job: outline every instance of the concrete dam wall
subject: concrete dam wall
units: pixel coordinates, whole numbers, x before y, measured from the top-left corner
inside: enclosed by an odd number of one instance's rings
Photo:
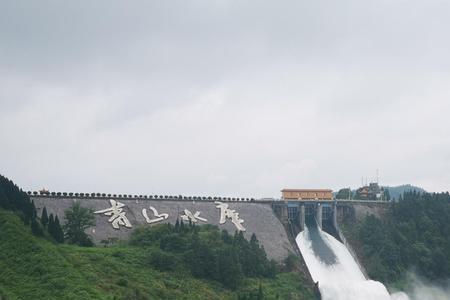
[[[361,201],[360,202],[354,201],[339,201],[337,207],[337,222],[340,223],[346,222],[347,223],[355,222],[359,222],[363,220],[367,215],[373,215],[378,218],[382,217],[390,207],[392,204],[391,202]]]
[[[141,226],[151,226],[155,224],[168,223],[175,224],[177,218],[184,219],[185,223],[195,219],[197,225],[210,224],[226,230],[231,234],[240,229],[244,232],[244,236],[249,240],[253,232],[265,249],[269,258],[279,262],[286,258],[290,252],[294,253],[294,249],[289,241],[287,234],[282,224],[273,212],[271,203],[255,202],[238,202],[228,201],[218,202],[207,200],[192,201],[182,200],[123,199],[103,197],[88,198],[84,197],[44,196],[31,196],[37,209],[38,216],[42,214],[42,210],[45,206],[49,214],[54,213],[64,224],[64,211],[77,202],[84,207],[90,208],[95,212],[96,226],[88,230],[95,243],[108,238],[118,238],[124,240],[128,239],[132,231]]]

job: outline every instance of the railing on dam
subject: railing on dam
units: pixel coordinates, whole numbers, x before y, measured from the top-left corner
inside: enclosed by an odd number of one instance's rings
[[[353,199],[344,199],[322,200],[315,199],[307,200],[291,200],[276,198],[262,198],[238,197],[214,196],[197,196],[175,195],[160,195],[156,194],[152,195],[122,194],[100,193],[57,192],[40,191],[28,191],[27,194],[34,197],[59,198],[77,198],[100,199],[115,199],[122,200],[126,199],[137,200],[147,200],[170,201],[214,201],[237,202],[246,202],[271,203],[277,204],[290,202],[303,203],[320,203],[355,204],[385,204],[392,203],[388,201]]]
[[[54,192],[28,191],[27,194],[33,197],[58,198],[77,198],[100,199],[107,199],[130,200],[147,200],[170,201],[218,201],[241,202],[262,202],[267,203],[271,201],[259,199],[244,197],[229,197],[207,196],[197,196],[175,195],[144,195],[99,193],[83,193],[61,192]]]

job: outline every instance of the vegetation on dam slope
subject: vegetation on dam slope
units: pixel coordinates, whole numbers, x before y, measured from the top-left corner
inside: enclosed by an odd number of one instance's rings
[[[266,259],[264,251],[258,244],[256,237],[250,241],[242,240],[242,236],[238,234],[233,236],[213,226],[165,225],[154,226],[137,230],[130,243],[117,243],[108,247],[87,247],[57,243],[54,237],[47,232],[39,219],[31,213],[26,219],[21,209],[11,204],[7,209],[0,207],[0,299],[7,299],[314,299],[313,290],[305,284],[306,280],[300,273],[295,271],[296,266],[290,261],[288,268],[282,269]],[[22,203],[26,203],[26,196],[18,189],[13,189],[9,185],[5,187],[0,185],[0,203],[12,203],[10,196],[23,197]],[[31,225],[34,221],[39,222],[38,226],[41,230],[35,231]],[[5,194],[4,189],[15,190]]]

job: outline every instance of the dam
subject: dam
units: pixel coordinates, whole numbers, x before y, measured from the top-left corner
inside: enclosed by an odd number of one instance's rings
[[[266,251],[268,258],[281,263],[291,252],[300,256],[304,267],[303,271],[313,281],[317,283],[322,299],[350,300],[359,299],[405,300],[410,299],[404,294],[390,295],[385,287],[379,282],[369,280],[364,270],[339,228],[338,223],[344,219],[360,220],[368,214],[381,215],[389,203],[377,201],[339,200],[332,197],[331,190],[295,190],[300,196],[293,198],[286,197],[286,192],[281,199],[262,200],[241,198],[227,198],[167,196],[154,196],[60,193],[44,193],[28,192],[36,207],[37,213],[41,214],[44,206],[49,214],[53,214],[64,220],[65,211],[75,203],[92,210],[95,216],[96,225],[88,230],[94,242],[98,244],[105,240],[112,239],[127,240],[135,228],[162,223],[175,223],[177,219],[202,225],[207,224],[214,225],[229,232],[241,231],[248,240],[254,233]],[[307,195],[301,199],[301,193]]]
[[[186,222],[193,222],[199,225],[211,224],[232,233],[240,229],[248,240],[254,233],[265,249],[269,258],[279,262],[283,260],[291,253],[299,253],[295,240],[296,235],[305,228],[305,220],[310,216],[314,216],[320,227],[327,229],[338,228],[338,222],[345,218],[361,219],[367,214],[381,215],[387,204],[376,201],[353,201],[332,199],[331,190],[327,190],[322,199],[310,196],[311,199],[286,199],[288,198],[259,200],[251,198],[165,196],[159,195],[136,195],[93,193],[66,193],[42,191],[27,192],[37,208],[37,214],[40,216],[45,206],[49,214],[58,215],[60,220],[64,220],[64,212],[75,203],[93,210],[95,216],[96,226],[90,229],[88,233],[97,244],[103,240],[112,239],[126,240],[136,227],[164,223],[170,223],[175,224],[177,218]],[[113,207],[111,200],[115,204],[117,211],[124,215],[127,221],[120,225],[121,219],[111,220],[113,210],[107,211]],[[228,211],[233,210],[239,221],[222,217],[222,210],[226,207]]]

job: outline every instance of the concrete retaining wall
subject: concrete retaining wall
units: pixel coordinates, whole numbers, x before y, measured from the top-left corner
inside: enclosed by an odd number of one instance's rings
[[[345,222],[352,222],[361,221],[368,215],[373,215],[379,218],[384,215],[391,204],[390,202],[368,202],[370,201],[362,202],[351,201],[345,202],[340,200],[337,204],[337,217],[339,224],[345,220]]]
[[[140,226],[153,226],[146,223],[141,210],[145,208],[149,217],[154,218],[150,206],[155,207],[159,214],[166,213],[170,216],[160,223],[166,222],[175,223],[177,218],[184,214],[184,208],[194,213],[199,210],[201,217],[207,219],[207,224],[216,225],[221,229],[226,229],[231,235],[236,231],[236,227],[228,218],[225,224],[219,224],[220,216],[220,209],[216,208],[214,201],[176,201],[133,199],[118,199],[117,201],[124,204],[123,211],[133,227],[129,229],[123,226],[115,230],[108,221],[109,217],[102,214],[95,214],[96,226],[90,229],[89,233],[93,239],[97,243],[104,239],[111,238],[127,239],[133,230]],[[289,241],[284,228],[273,212],[270,203],[244,202],[223,202],[228,204],[230,209],[234,209],[245,222],[241,224],[246,228],[244,235],[248,240],[254,232],[267,253],[268,257],[277,261],[282,261],[291,252],[295,252]],[[36,196],[31,196],[40,217],[44,205],[49,213],[56,214],[64,223],[64,211],[72,206],[74,202],[78,202],[84,207],[91,208],[95,211],[111,208],[109,198],[88,198]],[[200,220],[197,224],[206,224]]]

